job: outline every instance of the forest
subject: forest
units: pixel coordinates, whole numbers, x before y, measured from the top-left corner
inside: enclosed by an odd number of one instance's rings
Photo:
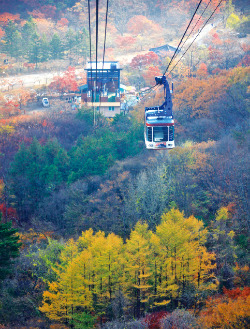
[[[154,51],[158,47],[166,45],[177,46],[199,2],[195,0],[147,0],[109,1],[105,61],[119,61],[121,68],[121,84],[135,87],[138,102],[128,107],[128,113],[107,118],[99,114],[94,118],[93,110],[84,105],[74,109],[63,99],[64,95],[74,92],[87,81],[84,68],[90,57],[90,47],[93,60],[98,50],[101,61],[105,31],[106,1],[99,1],[99,48],[95,48],[96,2],[84,0],[1,0],[0,19],[0,284],[0,329],[94,329],[183,329],[248,328],[250,323],[249,241],[249,94],[250,48],[249,44],[250,8],[247,0],[203,0],[191,28],[190,40],[200,33],[191,48],[189,39],[171,64],[172,50]],[[167,80],[174,85],[172,97],[175,126],[175,148],[168,150],[146,150],[144,142],[144,119],[145,107],[158,106],[163,103],[163,87],[143,92],[154,85],[156,76],[161,76],[170,63]],[[41,108],[41,96],[53,95],[50,108]],[[90,22],[88,15],[88,3],[91,11]],[[92,36],[92,49],[89,41]]]

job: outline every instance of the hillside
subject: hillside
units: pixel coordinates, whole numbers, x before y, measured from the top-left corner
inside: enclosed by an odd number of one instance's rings
[[[105,60],[119,60],[121,67],[121,83],[136,90],[137,105],[129,106],[128,113],[109,118],[99,115],[94,118],[93,109],[83,104],[77,108],[65,101],[66,96],[77,92],[79,86],[86,84],[85,64],[90,58],[90,42],[88,14],[88,1],[18,0],[12,2],[1,0],[0,20],[1,85],[0,90],[0,328],[93,329],[243,328],[248,328],[250,314],[249,261],[249,62],[250,58],[249,35],[249,4],[245,1],[203,0],[183,44],[175,59],[171,60],[178,44],[199,2],[194,0],[148,1],[109,1]],[[147,150],[144,143],[144,108],[163,104],[163,87],[153,88],[156,76],[161,76],[170,63],[166,74],[168,81],[175,86],[172,94],[175,128],[175,148],[168,150]],[[106,1],[99,2],[98,60],[102,60],[104,46]],[[91,19],[92,61],[96,55],[96,2],[90,1]],[[50,108],[41,107],[41,99],[45,95],[50,95]]]

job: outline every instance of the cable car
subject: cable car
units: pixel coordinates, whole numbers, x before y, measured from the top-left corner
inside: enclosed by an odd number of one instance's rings
[[[173,107],[171,94],[168,82],[165,76],[160,77],[155,77],[156,85],[164,85],[164,95],[165,99],[164,103],[160,106],[154,107],[145,107],[145,121],[144,132],[145,144],[147,149],[171,149],[175,147],[174,136],[174,122],[172,108]]]

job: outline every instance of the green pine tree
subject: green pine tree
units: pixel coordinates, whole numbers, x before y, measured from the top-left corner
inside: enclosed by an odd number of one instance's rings
[[[76,35],[72,29],[70,28],[67,32],[65,37],[66,37],[65,49],[66,49],[68,56],[69,62],[70,60],[70,66],[72,63],[73,54],[74,54],[77,47],[77,40]]]
[[[76,36],[77,42],[78,47],[76,48],[77,54],[77,56],[81,56],[86,60],[89,54],[89,42],[88,44],[89,36],[87,31],[84,27],[80,34],[80,32],[78,32]]]
[[[36,32],[33,37],[32,43],[30,47],[29,55],[28,59],[30,63],[35,63],[37,69],[37,65],[41,60],[40,61],[41,53],[41,41],[38,34]]]
[[[22,29],[22,37],[25,42],[23,42],[23,44],[24,56],[27,57],[30,62],[37,63],[38,59],[38,45],[37,43],[39,38],[37,33],[36,30],[36,25],[32,17],[30,17],[25,24]]]
[[[48,61],[49,57],[49,43],[45,34],[43,34],[40,39],[40,43],[39,44],[40,48],[39,57],[40,62],[44,62]]]
[[[10,222],[6,223],[2,223],[2,215],[0,212],[0,282],[4,280],[11,272],[12,259],[18,257],[19,253],[19,248],[21,244],[17,242],[19,238],[16,234],[17,230],[11,227],[12,226]]]
[[[58,34],[56,33],[55,33],[52,38],[50,42],[50,49],[51,55],[53,59],[59,59],[63,57],[63,49],[61,40]]]
[[[22,54],[22,37],[16,26],[13,21],[9,21],[8,24],[5,29],[5,44],[4,49],[5,47],[5,52],[10,56],[16,58],[17,61]]]

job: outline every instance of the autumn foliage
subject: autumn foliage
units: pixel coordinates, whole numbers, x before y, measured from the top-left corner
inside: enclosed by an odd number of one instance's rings
[[[63,27],[68,26],[69,22],[67,18],[63,17],[57,22],[58,25]]]
[[[134,35],[142,34],[146,33],[155,32],[159,31],[161,29],[159,25],[156,23],[155,23],[144,16],[140,15],[136,16],[134,16],[134,17],[130,19],[127,25],[128,27],[128,31]]]
[[[20,114],[22,109],[25,104],[26,106],[29,101],[34,100],[35,94],[34,95],[34,90],[31,90],[23,88],[19,88],[14,90],[10,98],[4,97],[0,98],[0,119],[3,119]]]
[[[28,248],[31,244],[35,244],[39,245],[47,241],[47,239],[51,237],[53,233],[49,232],[44,232],[42,233],[36,232],[32,229],[29,229],[27,232],[19,234],[19,241],[22,245],[21,248],[23,249]]]
[[[55,18],[56,14],[56,7],[51,5],[45,5],[39,8],[40,12],[44,14],[45,16],[45,18],[53,18],[51,19]]]
[[[59,76],[55,77],[49,86],[50,89],[61,93],[68,92],[73,92],[77,90],[78,88],[78,86],[76,80],[75,68],[71,67],[69,67],[64,73],[62,76]]]
[[[143,75],[143,77],[147,85],[154,85],[156,75],[157,76],[161,76],[162,74],[161,70],[156,66],[150,66]]]
[[[5,25],[9,23],[7,22],[11,21],[9,20],[16,21],[20,20],[20,15],[18,14],[15,15],[7,12],[0,14],[0,25]]]
[[[208,74],[207,65],[205,63],[201,63],[198,70],[197,71],[197,75],[203,77],[207,76]]]
[[[234,328],[243,329],[247,328],[249,323],[250,311],[250,287],[246,287],[242,290],[238,288],[231,290],[224,289],[224,295],[216,298],[209,298],[206,303],[206,308],[201,312],[200,319],[203,328],[209,329],[210,328]]]
[[[2,39],[5,34],[4,30],[0,28],[0,41]]]
[[[116,39],[116,43],[118,47],[126,49],[129,49],[135,44],[136,40],[134,37],[130,36],[118,36]]]
[[[147,315],[143,321],[144,322],[147,324],[149,329],[159,329],[160,327],[160,323],[163,317],[164,317],[169,313],[165,311],[159,311],[161,312],[157,312]]]
[[[207,232],[202,223],[192,216],[187,219],[178,209],[173,209],[167,213],[163,214],[161,224],[157,226],[155,233],[148,229],[148,225],[139,222],[131,232],[130,236],[124,244],[121,238],[112,233],[106,237],[104,233],[100,231],[95,234],[92,229],[85,231],[77,241],[70,239],[67,244],[59,262],[65,266],[58,266],[56,270],[59,280],[49,283],[49,290],[44,292],[43,306],[39,309],[51,319],[63,322],[77,322],[76,317],[79,310],[83,309],[89,312],[98,307],[100,314],[115,297],[120,288],[126,297],[131,301],[131,306],[137,317],[150,308],[167,306],[174,299],[181,294],[185,286],[192,282],[197,292],[197,296],[207,290],[216,290],[216,284],[213,279],[214,255],[208,252],[204,246],[206,239]],[[151,329],[157,328],[155,325],[166,312],[145,318]]]
[[[228,71],[221,72],[221,74],[217,76],[209,76],[208,79],[202,79],[199,77],[195,78],[191,78],[188,83],[184,81],[179,85],[174,99],[176,111],[183,111],[185,108],[185,115],[189,115],[196,118],[209,117],[210,113],[209,108],[210,110],[214,103],[218,103],[221,98],[227,91],[230,87],[234,81],[244,81],[249,71],[248,69],[238,68]],[[206,64],[202,64],[196,74],[202,76],[207,76]]]
[[[20,113],[19,104],[17,100],[8,100],[1,106],[0,111],[0,118],[3,117],[3,118],[8,117],[14,115],[18,115],[16,114]]]
[[[133,58],[130,64],[131,67],[135,69],[141,69],[151,65],[155,65],[159,64],[160,61],[158,55],[151,51],[143,55],[138,55]]]
[[[16,220],[17,218],[17,214],[15,209],[11,207],[7,207],[3,202],[1,205],[0,203],[0,212],[2,213],[2,217],[4,221]]]
[[[159,106],[164,100],[163,86],[157,86],[131,111],[132,105],[147,88],[155,85],[155,76],[162,76],[174,52],[163,46],[168,45],[176,47],[197,6],[198,0],[110,1],[105,60],[119,60],[122,68],[121,83],[138,87],[138,94],[125,96],[130,113],[107,120],[97,114],[96,126],[93,128],[93,111],[84,108],[72,111],[70,104],[51,95],[51,108],[42,108],[41,99],[48,91],[63,94],[77,91],[79,85],[87,83],[82,67],[90,56],[87,1],[76,0],[1,0],[4,5],[0,18],[0,34],[2,61],[0,69],[2,85],[0,96],[0,216],[4,223],[10,221],[20,229],[19,240],[22,244],[20,257],[12,264],[14,271],[0,286],[0,328],[18,327],[23,328],[95,328],[112,329],[116,328],[179,329],[195,328],[214,329],[241,329],[249,327],[250,307],[249,268],[247,264],[248,230],[248,179],[247,154],[250,48],[248,44],[248,19],[237,5],[245,1],[223,1],[191,49],[185,52],[220,0],[203,0],[191,26],[198,23],[184,48],[179,52],[166,73],[169,84],[174,83],[173,96],[176,148],[167,152],[144,152],[143,129],[145,106]],[[21,80],[20,75],[35,70],[48,79],[37,79],[32,90],[24,88],[29,78]],[[95,36],[95,1],[90,1],[92,37]],[[99,24],[99,61],[104,33],[104,24]],[[100,22],[104,23],[106,3],[100,2]],[[51,81],[48,74],[41,72],[66,70]],[[95,58],[95,37],[92,42],[92,59]],[[201,14],[207,4],[207,11]],[[21,15],[15,13],[20,9]]]

